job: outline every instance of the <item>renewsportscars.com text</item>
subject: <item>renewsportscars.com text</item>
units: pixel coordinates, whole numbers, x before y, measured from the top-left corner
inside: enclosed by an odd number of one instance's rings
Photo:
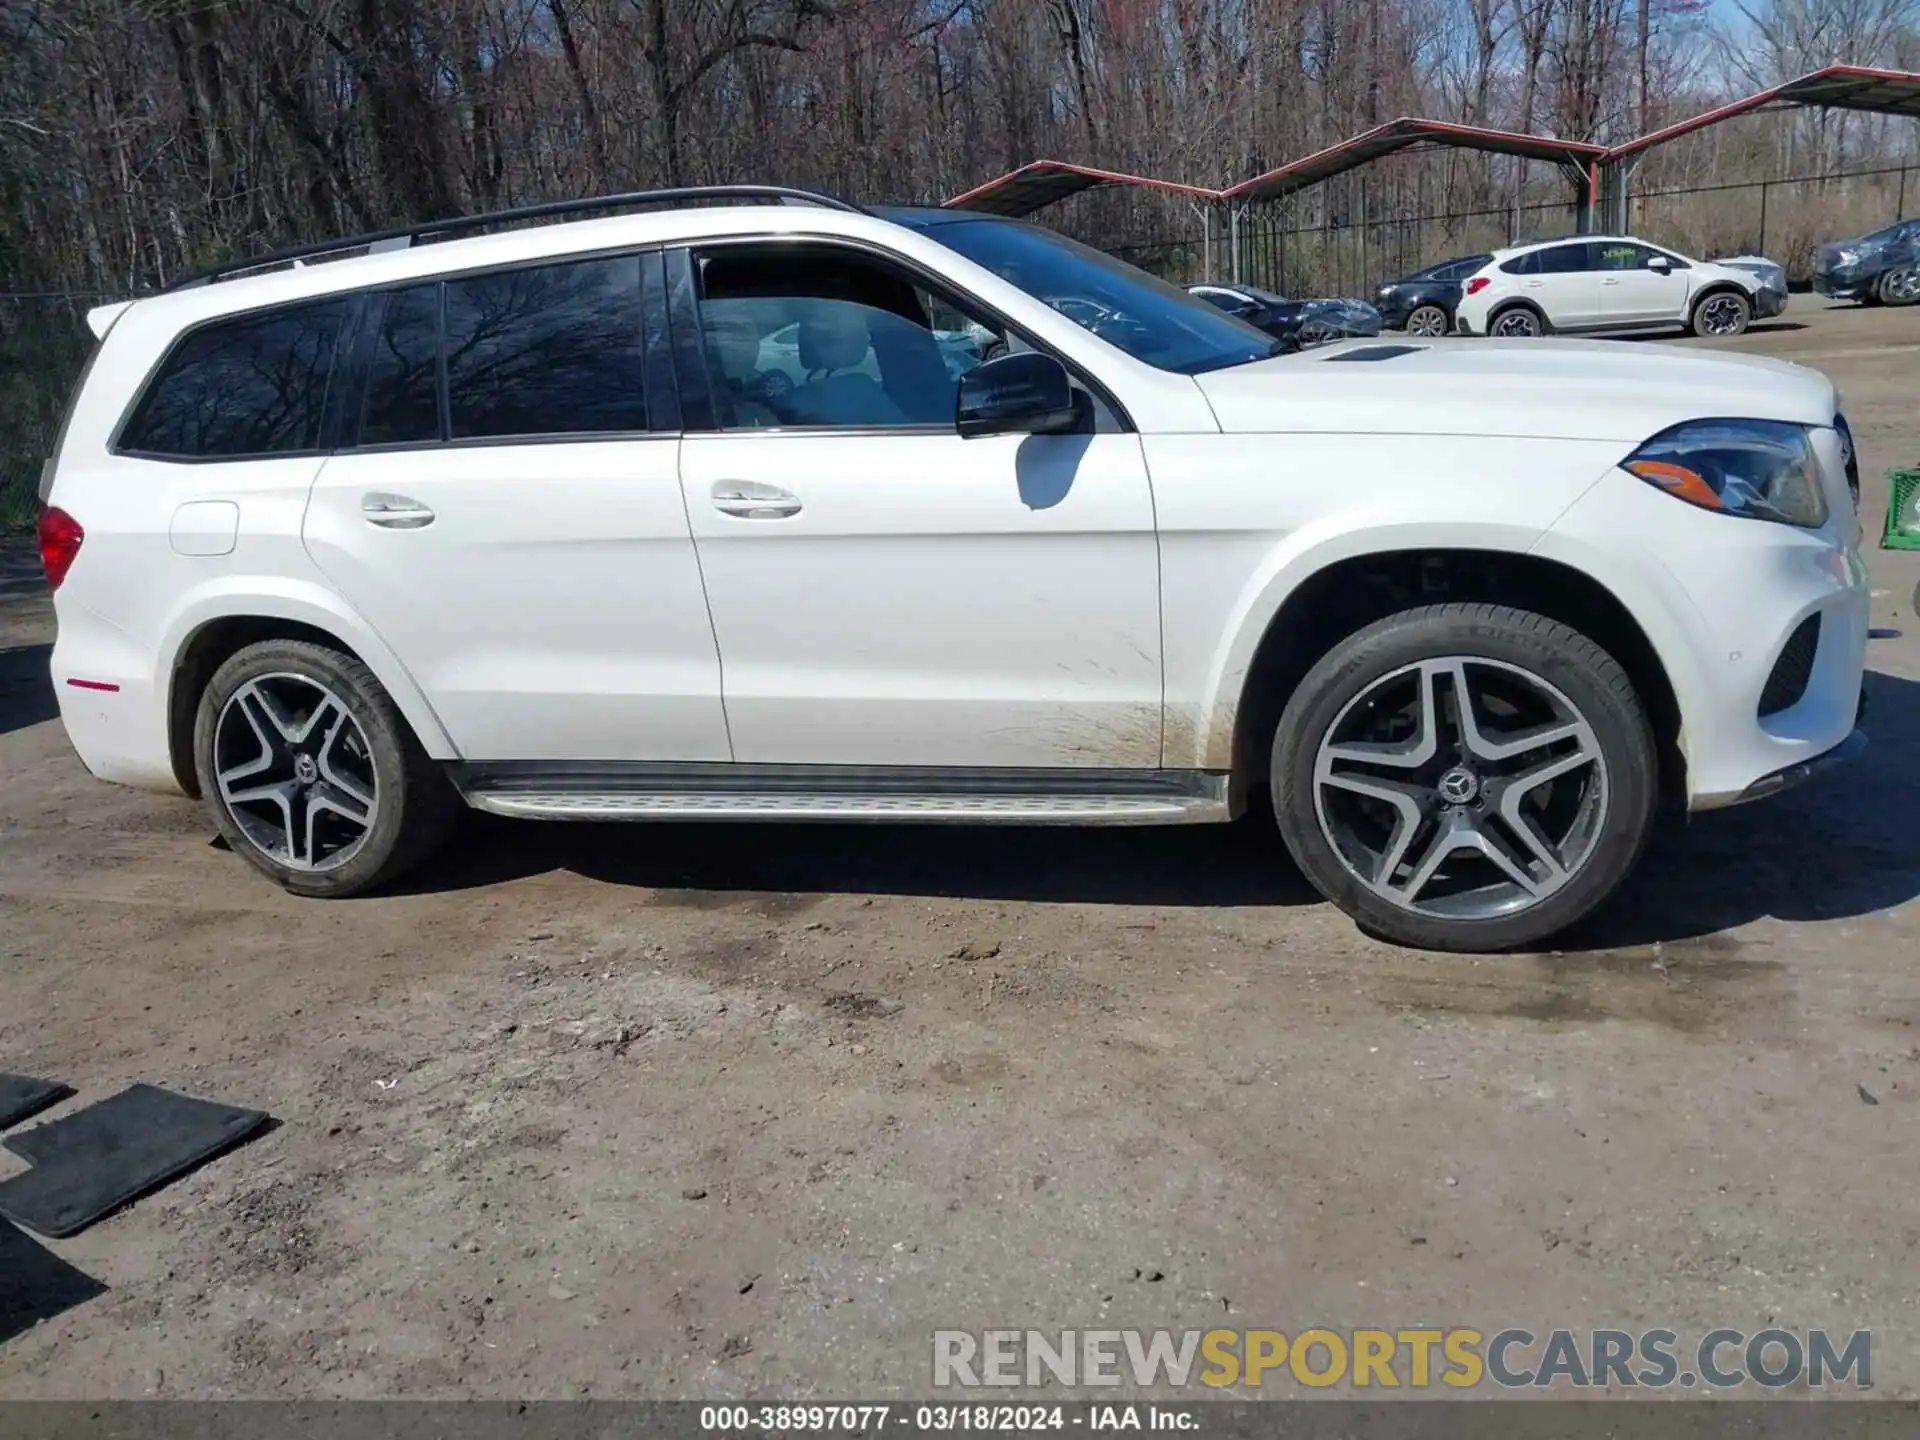
[[[936,1388],[1099,1386],[1244,1388],[1276,1384],[1373,1390],[1407,1388],[1695,1388],[1725,1390],[1743,1386],[1871,1389],[1871,1332],[1712,1329],[1690,1342],[1671,1329],[1530,1330],[1516,1327],[1489,1332],[1464,1327],[1447,1329],[1163,1330],[1035,1330],[935,1331],[932,1381]]]

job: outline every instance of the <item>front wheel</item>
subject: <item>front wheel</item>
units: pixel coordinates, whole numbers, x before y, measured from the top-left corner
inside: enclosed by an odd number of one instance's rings
[[[1271,770],[1274,807],[1287,848],[1310,882],[1371,934],[1423,948],[1474,953],[1536,944],[1585,915],[1612,893],[1633,868],[1650,831],[1657,787],[1654,739],[1632,684],[1616,661],[1588,637],[1539,614],[1496,605],[1455,603],[1405,611],[1372,624],[1343,640],[1317,663],[1293,693],[1276,732]]]
[[[200,699],[194,735],[196,774],[209,813],[227,845],[291,892],[314,897],[349,897],[394,878],[438,848],[459,812],[458,796],[423,750],[383,687],[364,664],[349,655],[304,641],[266,641],[242,648],[218,668]]]
[[[1751,318],[1751,306],[1746,297],[1730,291],[1721,291],[1706,296],[1694,307],[1688,327],[1695,335],[1729,338],[1745,333]]]
[[[1450,329],[1449,317],[1444,307],[1429,304],[1416,307],[1408,316],[1404,329],[1408,335],[1421,338],[1435,338],[1444,337]]]
[[[1888,306],[1906,306],[1920,301],[1920,267],[1908,266],[1888,271],[1882,275],[1876,286],[1877,297]]]

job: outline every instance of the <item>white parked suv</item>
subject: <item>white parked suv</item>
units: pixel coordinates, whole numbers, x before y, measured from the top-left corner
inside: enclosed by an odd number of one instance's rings
[[[411,245],[393,236],[236,267],[93,316],[100,342],[47,472],[40,540],[60,626],[51,664],[68,735],[99,778],[201,796],[226,843],[295,893],[347,897],[389,880],[433,850],[462,806],[529,818],[1143,824],[1226,821],[1267,798],[1306,877],[1371,932],[1426,946],[1474,951],[1534,943],[1591,910],[1629,875],[1661,801],[1698,810],[1762,796],[1857,748],[1867,596],[1834,389],[1818,372],[1761,360],[1573,342],[1356,342],[1276,357],[1269,337],[1144,273],[1036,226],[958,211],[869,211],[792,192],[740,187],[650,197],[703,202],[557,221]],[[756,369],[765,339],[792,326],[793,372],[770,388]],[[979,364],[944,363],[953,335],[973,335]]]
[[[1494,252],[1486,264],[1462,283],[1462,298],[1456,310],[1456,327],[1461,333],[1519,339],[1560,332],[1684,329],[1696,334],[1726,337],[1741,334],[1752,319],[1779,315],[1787,302],[1785,286],[1750,266],[1700,261],[1632,237],[1582,236],[1543,241]]]

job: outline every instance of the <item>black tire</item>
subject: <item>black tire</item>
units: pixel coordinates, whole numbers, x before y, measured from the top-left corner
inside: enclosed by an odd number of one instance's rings
[[[1443,305],[1425,304],[1415,307],[1408,315],[1404,328],[1406,334],[1430,338],[1445,336],[1452,328],[1451,319]]]
[[[207,810],[227,845],[292,893],[319,898],[347,898],[392,880],[426,859],[446,840],[463,807],[449,780],[426,754],[380,682],[364,664],[348,654],[304,641],[270,640],[242,648],[218,668],[199,699],[193,742],[196,774]],[[355,845],[338,847],[345,858],[319,867],[290,864],[271,853],[238,821],[223,793],[216,766],[215,746],[222,739],[221,718],[238,691],[260,680],[301,693],[304,685],[327,691],[349,714],[363,745],[355,754],[372,780],[373,814]],[[248,738],[236,718],[232,723],[241,742]]]
[[[1371,935],[1427,950],[1488,953],[1533,945],[1582,918],[1608,897],[1632,871],[1651,832],[1658,789],[1656,745],[1642,706],[1624,669],[1594,641],[1565,625],[1533,612],[1486,603],[1452,603],[1407,610],[1376,622],[1348,636],[1318,661],[1293,692],[1275,732],[1271,766],[1273,806],[1285,844],[1310,883]],[[1420,661],[1455,656],[1516,668],[1555,687],[1588,724],[1604,764],[1604,804],[1590,846],[1560,888],[1516,912],[1484,918],[1439,917],[1381,896],[1344,861],[1322,824],[1316,800],[1316,762],[1337,720],[1362,693]]]
[[[1920,286],[1916,285],[1916,267],[1904,266],[1889,270],[1880,276],[1874,287],[1873,296],[1881,303],[1891,307],[1909,306],[1920,300]]]
[[[1696,301],[1688,317],[1687,330],[1691,335],[1725,339],[1735,337],[1747,331],[1752,315],[1752,305],[1748,297],[1732,289],[1720,289],[1702,296]],[[1723,323],[1722,328],[1708,330],[1703,317],[1710,307],[1716,307],[1716,313],[1732,316],[1730,324]]]
[[[1502,307],[1488,316],[1487,333],[1490,338],[1534,338],[1552,335],[1553,327],[1543,312],[1527,302],[1515,302]],[[1524,318],[1532,322],[1532,330],[1510,335],[1501,335],[1499,328],[1503,321],[1516,321]]]

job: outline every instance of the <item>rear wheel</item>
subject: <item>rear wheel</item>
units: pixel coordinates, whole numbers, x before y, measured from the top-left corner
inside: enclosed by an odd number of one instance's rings
[[[1629,679],[1612,657],[1579,632],[1535,613],[1487,604],[1447,604],[1392,615],[1349,636],[1318,662],[1292,695],[1275,735],[1272,765],[1273,803],[1287,847],[1310,881],[1372,935],[1439,951],[1491,951],[1533,944],[1573,923],[1611,894],[1632,869],[1649,833],[1657,790],[1652,734]]]
[[[1422,338],[1436,338],[1446,336],[1450,327],[1449,318],[1444,307],[1429,304],[1416,307],[1408,316],[1405,326],[1406,334]]]
[[[1528,305],[1516,304],[1497,312],[1489,321],[1488,335],[1501,338],[1534,338],[1548,333],[1548,323],[1542,314]]]
[[[1909,266],[1889,271],[1882,275],[1876,287],[1876,294],[1881,301],[1890,306],[1906,306],[1920,301],[1920,267]]]
[[[395,877],[427,857],[443,841],[459,811],[458,796],[423,750],[380,683],[362,663],[346,654],[307,642],[268,641],[243,648],[217,669],[199,703],[194,740],[196,771],[207,809],[228,845],[291,892],[316,897],[349,897]]]
[[[1745,333],[1751,318],[1751,305],[1746,296],[1728,290],[1709,293],[1696,303],[1687,327],[1696,335],[1728,338]]]

